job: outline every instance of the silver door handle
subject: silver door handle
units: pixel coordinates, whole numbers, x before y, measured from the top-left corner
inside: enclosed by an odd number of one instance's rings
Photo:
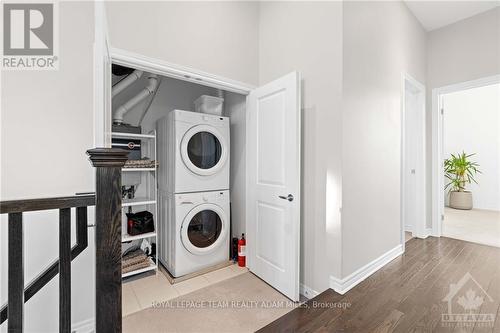
[[[286,196],[279,196],[279,198],[290,201],[290,202],[294,200],[294,198],[292,194],[288,194],[288,196],[284,197]]]

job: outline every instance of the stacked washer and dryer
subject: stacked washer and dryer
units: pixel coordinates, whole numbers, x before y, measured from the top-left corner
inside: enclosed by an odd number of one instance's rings
[[[174,277],[182,276],[225,261],[229,260],[230,217],[229,177],[230,173],[229,159],[230,149],[230,139],[229,118],[220,116],[180,110],[174,110],[157,122],[159,172],[158,183],[160,198],[160,213],[158,255],[160,261]]]

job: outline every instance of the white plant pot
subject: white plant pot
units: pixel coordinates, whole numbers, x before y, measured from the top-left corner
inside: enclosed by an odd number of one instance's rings
[[[473,204],[472,193],[469,191],[465,191],[461,192],[457,191],[451,191],[450,194],[449,202],[449,206],[452,208],[464,210],[470,210],[473,208]]]

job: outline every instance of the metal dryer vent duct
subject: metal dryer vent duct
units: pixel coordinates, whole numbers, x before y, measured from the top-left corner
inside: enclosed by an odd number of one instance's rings
[[[129,86],[136,81],[143,75],[143,71],[137,70],[135,70],[125,78],[116,84],[112,89],[112,98],[113,98],[117,95],[123,91]]]
[[[125,114],[138,104],[149,96],[153,96],[159,84],[159,77],[155,74],[148,74],[147,78],[149,82],[147,86],[144,88],[136,95],[115,110],[113,116],[113,123],[119,124],[123,123],[123,118]],[[130,82],[125,83],[126,85],[117,92],[115,94],[115,89],[113,89],[113,97],[122,91],[132,83],[142,76],[142,72],[143,71],[135,71],[126,78],[119,83],[121,83],[130,78],[130,76],[137,76],[135,79],[131,77]],[[115,87],[118,89],[118,83]],[[140,72],[140,75],[138,76],[138,73],[135,72]]]

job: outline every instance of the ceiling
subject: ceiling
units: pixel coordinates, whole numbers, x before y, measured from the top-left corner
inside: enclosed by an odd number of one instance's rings
[[[405,2],[409,8],[427,31],[431,31],[478,14],[489,10],[500,5],[500,1],[418,1],[410,1],[406,0]]]

